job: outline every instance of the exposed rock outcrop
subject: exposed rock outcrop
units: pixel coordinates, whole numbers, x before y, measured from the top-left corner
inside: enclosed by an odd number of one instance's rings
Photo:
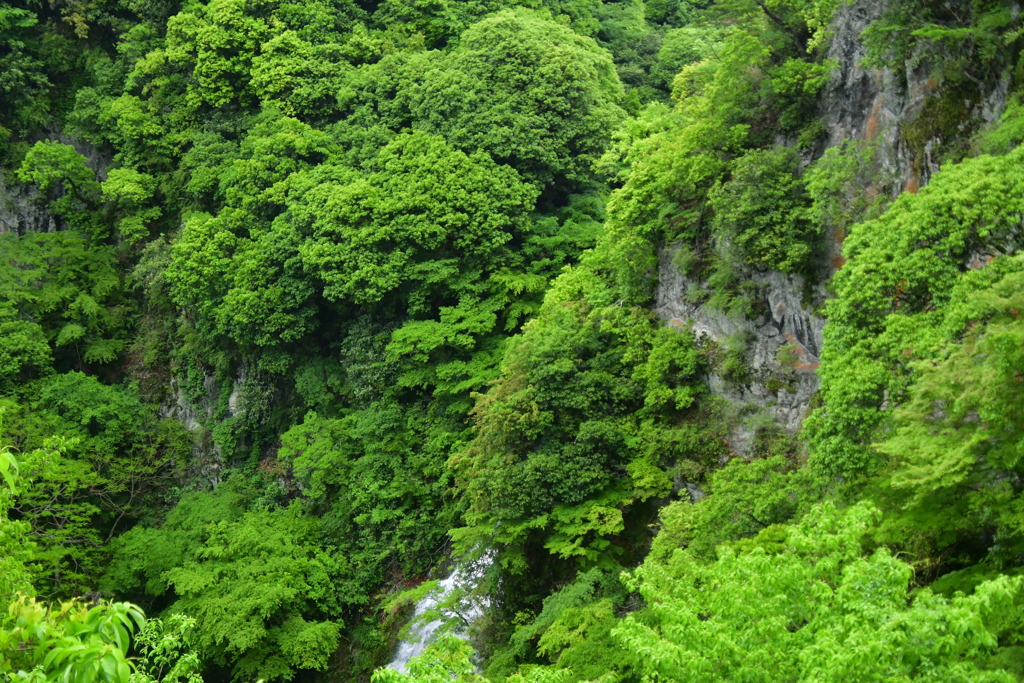
[[[720,344],[744,344],[748,374],[737,381],[712,373],[707,379],[711,391],[730,402],[736,411],[729,445],[738,455],[750,455],[756,433],[768,420],[794,434],[800,427],[819,383],[815,374],[825,321],[817,311],[826,296],[823,284],[809,285],[803,277],[775,272],[750,272],[746,277],[758,286],[760,301],[755,304],[756,317],[731,316],[704,303],[690,303],[687,294],[693,284],[706,290],[706,283],[693,283],[674,265],[671,246],[661,253],[655,311],[672,325],[691,328],[696,335]],[[821,96],[820,115],[828,130],[823,150],[852,140],[874,143],[875,174],[865,191],[893,196],[903,191],[916,192],[939,170],[938,152],[945,141],[938,134],[911,145],[907,134],[940,84],[927,63],[908,64],[905,69],[867,68],[864,63],[867,51],[861,36],[866,27],[881,16],[886,4],[875,0],[857,0],[840,8],[834,20],[828,56],[839,65]],[[990,83],[977,102],[966,103],[972,128],[995,121],[1005,107],[1009,78]],[[845,226],[826,226],[825,244],[818,281],[825,282],[843,263],[841,252]]]
[[[29,232],[49,232],[57,229],[56,221],[49,213],[36,188],[19,183],[13,172],[0,169],[0,234],[7,232],[22,234]],[[85,158],[87,166],[97,173],[97,178],[101,181],[106,179],[106,170],[111,161],[110,156],[90,144],[60,133],[52,133],[42,138],[58,141],[72,146]]]
[[[707,305],[688,303],[687,292],[690,284],[685,276],[672,262],[672,250],[662,252],[655,308],[656,313],[673,325],[692,328],[695,335],[720,344],[730,340],[745,345],[745,356],[749,371],[743,381],[733,381],[713,372],[707,379],[710,389],[717,395],[728,400],[736,410],[729,446],[739,455],[748,455],[757,432],[767,418],[791,432],[799,428],[810,401],[818,386],[816,371],[821,346],[824,320],[803,300],[807,285],[803,277],[776,272],[752,273],[750,277],[757,284],[762,295],[761,314],[756,317],[731,316]],[[814,293],[819,300],[825,294],[819,285]]]

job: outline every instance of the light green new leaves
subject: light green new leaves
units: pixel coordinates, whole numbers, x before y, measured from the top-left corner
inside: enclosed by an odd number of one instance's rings
[[[885,416],[879,407],[887,400],[899,401],[913,378],[913,361],[935,359],[948,342],[962,335],[970,319],[949,304],[955,298],[962,301],[969,292],[986,288],[1008,264],[993,256],[1010,250],[1024,205],[1024,147],[1001,157],[982,156],[947,166],[919,194],[904,194],[879,218],[852,227],[843,249],[847,262],[833,279],[837,297],[829,302],[821,368],[823,406],[808,418],[807,424],[815,465],[832,474],[852,475],[871,470],[879,461],[865,446]]]
[[[475,673],[475,667],[471,661],[472,649],[466,642],[453,636],[444,636],[425,651],[422,655],[410,661],[408,673],[402,673],[390,668],[380,668],[373,675],[371,683],[486,683],[486,679]]]
[[[5,447],[0,452],[0,475],[11,492],[15,492],[15,477],[18,471],[18,464],[12,453]]]
[[[864,503],[841,512],[827,505],[814,508],[800,524],[787,528],[785,545],[774,555],[759,547],[741,554],[723,545],[716,562],[708,563],[681,549],[664,563],[650,561],[626,580],[649,602],[652,617],[630,616],[612,633],[632,654],[635,667],[649,677],[673,680],[798,681],[838,682],[843,681],[1012,681],[1014,677],[999,671],[982,671],[974,662],[994,652],[999,634],[1009,626],[1016,613],[1015,602],[1024,580],[1002,577],[980,586],[974,595],[947,600],[924,590],[910,601],[907,592],[912,569],[882,548],[864,557],[861,542],[878,515],[871,505]]]
[[[156,191],[156,178],[131,168],[110,169],[106,180],[101,185],[102,195],[120,210],[121,216],[118,221],[118,229],[123,239],[130,244],[137,242],[148,236],[148,223],[159,218],[162,212],[158,207],[145,207]]]
[[[299,501],[286,508],[244,512],[245,498],[234,491],[230,482],[212,494],[192,494],[184,498],[161,529],[136,527],[116,541],[114,569],[107,584],[125,589],[144,584],[147,592],[156,595],[171,591],[176,597],[170,612],[187,614],[198,620],[193,640],[205,658],[233,667],[236,679],[289,679],[300,669],[324,670],[338,643],[341,621],[329,618],[306,619],[305,614],[337,614],[340,610],[335,581],[344,577],[348,568],[344,559],[316,546],[317,521],[303,514]]]
[[[131,683],[132,671],[128,657],[131,637],[134,631],[144,625],[144,615],[139,608],[128,603],[103,603],[90,608],[82,603],[74,601],[51,607],[30,598],[4,595],[5,614],[0,615],[0,673],[39,683]]]
[[[876,447],[892,459],[890,491],[903,509],[895,519],[938,535],[943,543],[994,525],[1000,538],[993,554],[1001,558],[1019,548],[1024,527],[1019,493],[1007,483],[1024,465],[1024,383],[1021,379],[1024,369],[1024,259],[1016,255],[994,269],[992,286],[969,294],[964,302],[955,297],[950,308],[961,310],[970,322],[962,340],[952,341],[935,354],[935,358],[916,362],[908,399],[892,416],[892,430]],[[955,319],[957,329],[963,323]]]
[[[29,150],[18,172],[18,178],[23,182],[36,183],[42,192],[47,192],[56,187],[64,189],[81,202],[86,203],[95,201],[100,189],[95,174],[86,164],[86,159],[70,145],[54,141],[38,142]]]

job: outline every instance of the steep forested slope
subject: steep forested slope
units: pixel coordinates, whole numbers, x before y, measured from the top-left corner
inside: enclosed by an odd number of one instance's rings
[[[0,2],[0,440],[0,674],[32,680],[176,681],[337,680],[414,681],[865,680],[1012,681],[1024,676],[1021,484],[1024,419],[1024,261],[1016,253],[1024,228],[1024,114],[1019,103],[1021,16],[1015,3],[854,0],[471,0],[164,0]],[[414,602],[458,558],[475,558],[485,573],[450,596],[440,613],[472,643],[442,636],[407,673],[384,669]]]

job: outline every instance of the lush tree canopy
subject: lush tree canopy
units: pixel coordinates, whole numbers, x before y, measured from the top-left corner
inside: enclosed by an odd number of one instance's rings
[[[301,681],[624,683],[670,679],[777,681],[1008,681],[1024,677],[1021,610],[1024,388],[1021,61],[1024,19],[1010,1],[851,3],[832,0],[0,0],[0,556],[0,674],[15,680],[112,683]],[[400,640],[440,616],[445,634],[404,672],[384,668]]]

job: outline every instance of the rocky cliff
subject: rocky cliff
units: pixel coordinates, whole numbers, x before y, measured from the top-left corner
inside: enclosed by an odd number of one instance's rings
[[[661,253],[655,312],[672,325],[692,328],[696,335],[719,345],[742,346],[748,370],[739,381],[714,372],[706,378],[712,392],[729,402],[733,410],[730,446],[738,455],[749,456],[759,431],[779,427],[794,435],[799,429],[819,383],[816,375],[825,321],[820,312],[827,295],[827,281],[844,262],[841,254],[846,225],[826,226],[818,270],[813,278],[777,272],[750,270],[742,276],[756,284],[759,300],[753,307],[755,316],[732,316],[705,303],[692,303],[686,295],[693,286],[707,290],[707,282],[693,282],[673,264],[675,247],[669,246]],[[821,96],[818,115],[828,130],[818,150],[805,156],[805,165],[828,149],[851,141],[870,145],[874,156],[871,174],[859,191],[890,198],[902,192],[916,192],[939,169],[941,154],[954,143],[949,132],[918,125],[927,115],[926,106],[937,97],[942,83],[926,60],[914,60],[899,68],[872,68],[866,65],[867,51],[862,35],[866,27],[881,15],[886,5],[876,0],[857,0],[840,8],[833,21],[828,57],[838,64]],[[980,97],[963,103],[965,115],[954,134],[960,141],[979,127],[997,120],[1005,106],[1010,79],[1008,73],[994,82],[983,84]]]

